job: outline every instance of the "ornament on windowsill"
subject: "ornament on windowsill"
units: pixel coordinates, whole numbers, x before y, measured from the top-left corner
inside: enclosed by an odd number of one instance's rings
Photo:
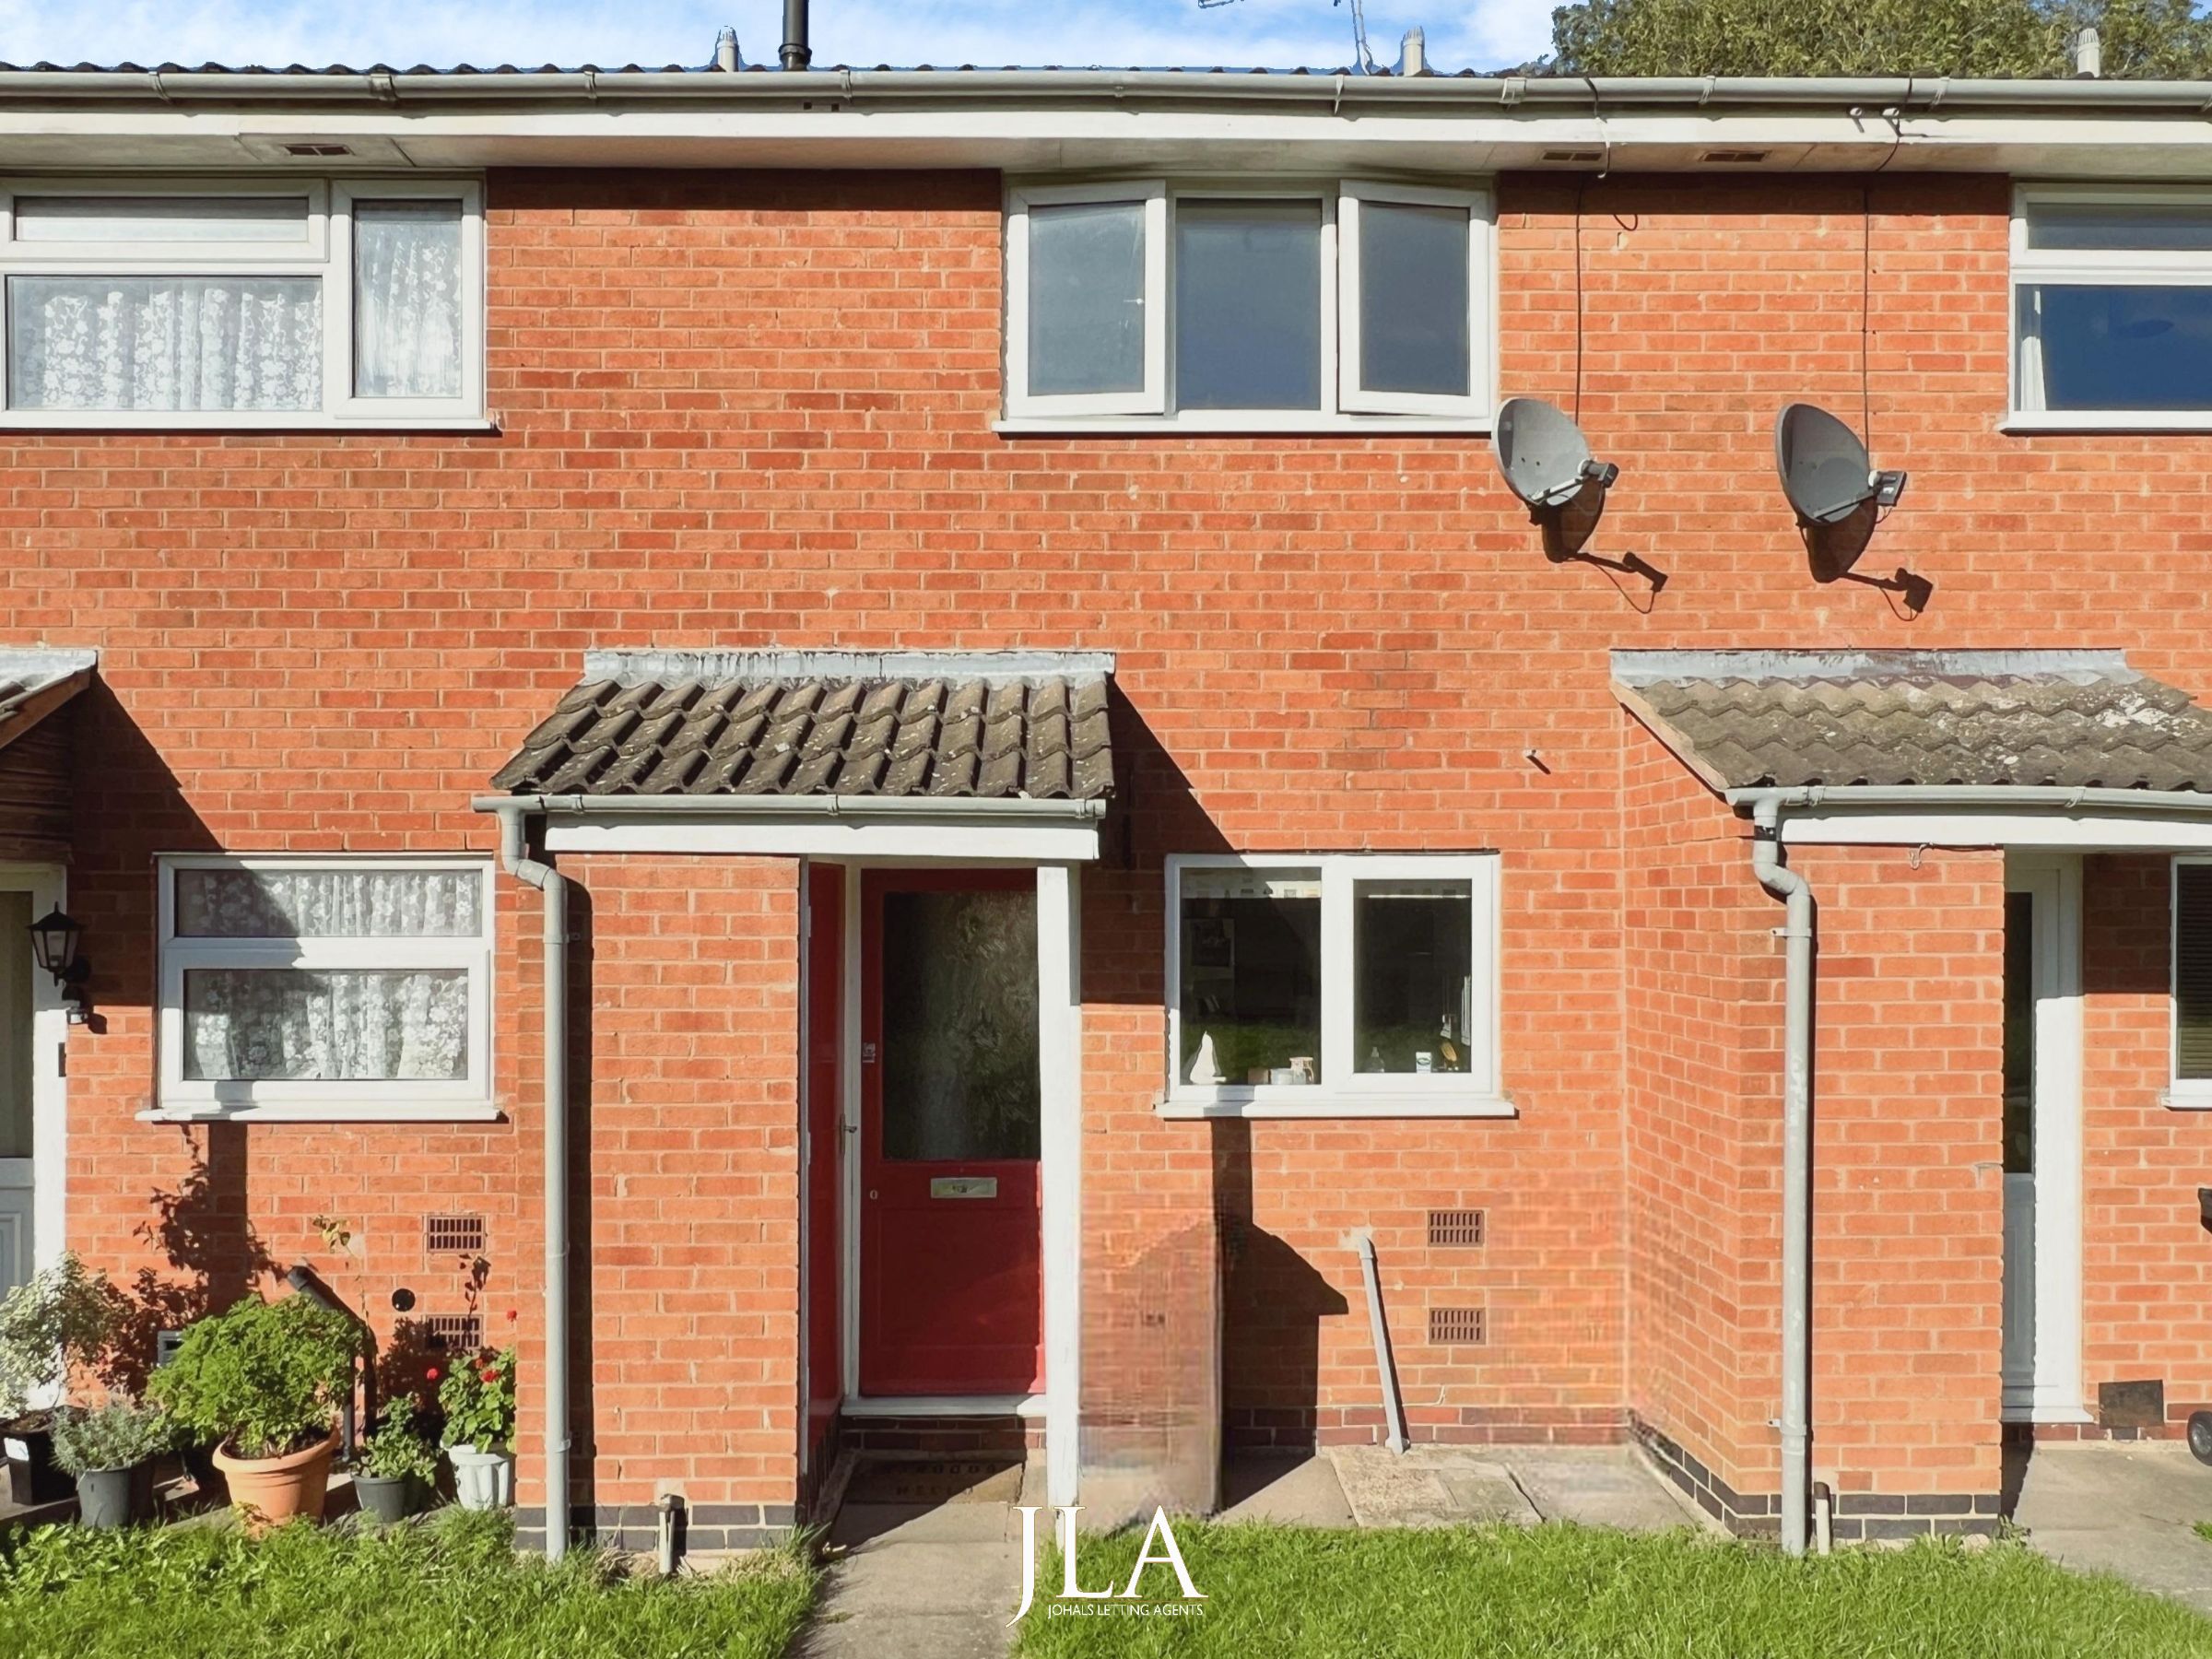
[[[1219,1067],[1210,1032],[1202,1032],[1201,1041],[1189,1071],[1187,1080],[1194,1086],[1208,1087],[1222,1084],[1224,1076]]]

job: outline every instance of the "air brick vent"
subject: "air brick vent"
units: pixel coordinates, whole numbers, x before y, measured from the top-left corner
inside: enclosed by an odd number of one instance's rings
[[[448,1214],[429,1216],[425,1219],[425,1252],[431,1255],[478,1255],[486,1250],[487,1231],[484,1218],[478,1215]]]
[[[481,1316],[475,1314],[429,1315],[424,1322],[425,1330],[432,1347],[441,1347],[450,1353],[474,1354],[483,1347]]]
[[[1432,1248],[1458,1248],[1479,1247],[1485,1243],[1486,1212],[1481,1209],[1440,1209],[1428,1211],[1427,1229],[1428,1244]]]
[[[1487,1324],[1486,1311],[1478,1307],[1431,1307],[1429,1311],[1429,1341],[1436,1345],[1483,1345],[1487,1343]]]

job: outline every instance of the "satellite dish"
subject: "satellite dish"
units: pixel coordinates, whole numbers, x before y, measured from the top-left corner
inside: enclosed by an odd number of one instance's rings
[[[1844,422],[1816,406],[1793,402],[1781,410],[1775,429],[1776,465],[1785,493],[1801,522],[1813,525],[1832,525],[1851,518],[1869,502],[1881,510],[1896,505],[1907,480],[1906,473],[1873,471],[1865,446]]]
[[[1618,466],[1593,459],[1591,449],[1575,423],[1561,410],[1540,399],[1519,397],[1507,400],[1498,411],[1493,440],[1494,455],[1509,487],[1539,517],[1565,507],[1593,483],[1602,491],[1618,477]]]

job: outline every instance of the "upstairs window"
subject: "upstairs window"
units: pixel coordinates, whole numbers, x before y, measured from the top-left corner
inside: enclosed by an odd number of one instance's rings
[[[2018,194],[2012,231],[2015,357],[2012,423],[2023,427],[2185,428],[2212,426],[2212,194],[2200,190],[2051,186],[2024,188]]]
[[[1124,422],[1214,430],[1312,429],[1357,425],[1392,417],[1478,426],[1490,414],[1490,206],[1481,191],[1347,181],[1327,186],[1185,186],[1143,182],[1018,187],[1008,196],[1007,413],[1011,423]]]
[[[6,306],[5,424],[18,427],[200,427],[434,424],[482,417],[483,258],[480,187],[469,182],[284,179],[240,182],[19,180],[0,187],[0,288]]]

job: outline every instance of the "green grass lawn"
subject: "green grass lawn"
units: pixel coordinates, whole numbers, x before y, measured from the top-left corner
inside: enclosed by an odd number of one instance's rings
[[[1973,1552],[1951,1544],[1921,1544],[1901,1550],[1848,1549],[1829,1558],[1791,1562],[1773,1548],[1690,1533],[1642,1536],[1567,1526],[1377,1533],[1192,1524],[1176,1531],[1205,1609],[1203,1617],[1050,1617],[1045,1594],[1062,1583],[1057,1559],[1040,1568],[1039,1602],[1020,1629],[1021,1659],[1175,1654],[1183,1659],[2154,1659],[2212,1654],[2212,1621],[2110,1580],[2071,1574],[2014,1542]],[[1085,1543],[1079,1554],[1082,1587],[1126,1586],[1139,1539],[1120,1535]],[[1177,1592],[1171,1568],[1147,1569],[1146,1595],[1165,1602]]]
[[[506,1517],[450,1512],[391,1531],[291,1524],[256,1544],[231,1529],[195,1527],[100,1534],[63,1527],[39,1529],[0,1550],[0,1655],[17,1659],[778,1659],[803,1621],[814,1593],[815,1571],[795,1551],[766,1556],[717,1574],[669,1581],[624,1578],[597,1554],[576,1553],[556,1567],[512,1552]]]

